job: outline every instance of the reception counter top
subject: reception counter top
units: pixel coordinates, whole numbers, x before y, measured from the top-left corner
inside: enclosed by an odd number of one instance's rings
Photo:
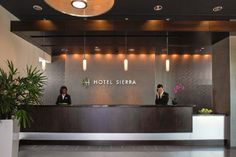
[[[75,105],[66,105],[62,104],[64,105],[35,105],[32,107],[136,107],[134,108],[139,107],[195,107],[195,105],[181,105],[183,104],[177,105],[143,105],[129,104],[125,105],[127,104],[107,104],[109,105],[103,104],[87,104],[83,105],[85,104]]]
[[[30,114],[33,120],[30,128],[24,129],[23,128],[22,132],[47,132],[76,133],[149,133],[192,132],[192,118],[193,106],[191,105],[166,106],[162,105],[159,106],[155,105],[72,105],[68,106],[62,105],[54,106],[56,105],[39,105],[37,106],[29,106]]]

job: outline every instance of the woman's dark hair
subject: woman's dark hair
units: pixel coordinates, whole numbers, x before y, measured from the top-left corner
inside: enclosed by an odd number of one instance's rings
[[[62,94],[63,89],[66,89],[67,92],[67,87],[65,86],[61,86],[60,90],[60,94]]]

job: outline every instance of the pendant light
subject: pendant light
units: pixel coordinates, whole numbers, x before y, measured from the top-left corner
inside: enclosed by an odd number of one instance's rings
[[[166,71],[169,72],[170,70],[170,61],[167,57],[166,62]]]
[[[87,69],[87,62],[85,54],[86,52],[85,47],[86,49],[86,38],[84,33],[84,43],[83,47],[84,45],[83,52],[84,50],[83,59],[83,71],[86,71]]]
[[[124,60],[124,71],[128,71],[128,59],[126,57]]]
[[[124,66],[124,71],[128,71],[128,65],[127,52],[127,32],[125,35],[125,53]]]
[[[169,53],[169,42],[168,37],[168,33],[167,31],[166,44],[167,57],[165,62],[166,66],[166,72],[169,72],[170,70],[170,66]]]

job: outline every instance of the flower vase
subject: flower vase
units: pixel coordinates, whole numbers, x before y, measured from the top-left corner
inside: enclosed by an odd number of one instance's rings
[[[178,103],[175,97],[172,101],[173,106],[174,105],[177,105]]]

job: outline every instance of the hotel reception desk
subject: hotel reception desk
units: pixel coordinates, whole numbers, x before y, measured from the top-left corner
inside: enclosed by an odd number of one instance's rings
[[[26,144],[34,141],[46,143],[50,141],[58,142],[73,141],[89,143],[92,141],[113,142],[135,141],[143,143],[144,141],[148,143],[155,141],[176,141],[210,140],[224,142],[225,138],[225,115],[193,115],[193,106],[166,106],[144,105],[89,105],[67,106],[41,105],[39,106],[30,106],[29,108],[33,121],[30,128],[22,129],[20,135],[21,143]],[[210,133],[211,130],[215,132]]]

